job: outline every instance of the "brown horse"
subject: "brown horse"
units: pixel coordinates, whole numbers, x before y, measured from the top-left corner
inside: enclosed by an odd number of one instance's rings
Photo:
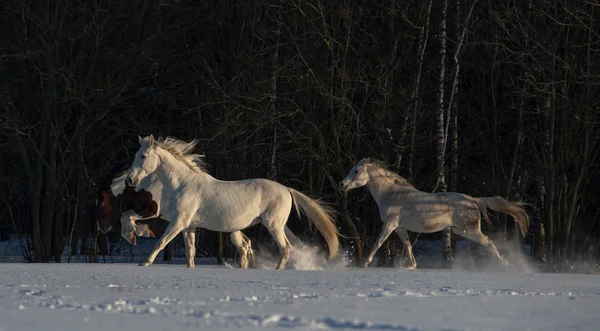
[[[124,173],[122,170],[114,176],[115,171],[111,171],[106,182],[101,188],[98,194],[98,200],[96,204],[96,219],[99,230],[104,233],[108,232],[120,222],[120,218],[124,210],[132,210],[139,215],[145,218],[157,215],[158,204],[153,198],[152,194],[144,190],[136,192],[135,188],[127,185],[123,191],[115,196],[112,191],[110,185],[112,179]],[[160,237],[165,231],[168,225],[168,222],[160,218],[155,217],[136,221],[136,233],[141,236],[146,237]],[[164,260],[171,261],[171,250],[169,246],[169,250],[165,250]],[[135,234],[131,232],[129,241],[135,244],[136,242]],[[128,205],[132,208],[122,208],[123,205]]]

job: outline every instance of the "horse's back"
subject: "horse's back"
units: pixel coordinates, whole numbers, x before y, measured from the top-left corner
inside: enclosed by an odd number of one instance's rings
[[[450,206],[467,208],[471,209],[473,208],[478,209],[477,204],[474,197],[463,193],[453,192],[440,192],[435,195],[444,196],[447,202]]]
[[[286,219],[291,208],[291,195],[285,186],[267,179],[258,178],[233,181],[223,181],[217,180],[209,184],[205,184],[198,193],[198,225],[211,230],[229,232],[243,229],[250,225],[255,223],[261,218],[268,218],[275,213],[280,214],[286,213]]]

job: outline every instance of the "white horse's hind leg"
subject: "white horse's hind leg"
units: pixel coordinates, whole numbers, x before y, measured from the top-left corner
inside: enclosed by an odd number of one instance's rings
[[[276,229],[268,227],[269,232],[270,232],[278,246],[281,254],[280,260],[276,269],[278,270],[282,270],[284,269],[291,254],[292,247],[289,241],[285,235],[284,227]]]
[[[303,243],[286,225],[285,228],[285,234],[291,245],[297,247],[297,248],[301,248],[303,247]]]
[[[409,269],[416,269],[417,264],[412,251],[412,245],[411,245],[408,233],[405,229],[396,228],[395,231],[397,235],[398,235],[402,242],[406,251],[407,251],[410,262],[410,265],[406,268]]]
[[[178,219],[174,220],[176,221],[170,223],[166,230],[161,237],[157,242],[153,250],[148,257],[144,262],[140,263],[140,266],[147,266],[151,265],[154,261],[159,252],[164,249],[165,246],[177,236],[181,231],[185,229],[185,226],[183,226],[184,222]],[[191,222],[187,222],[188,224]]]
[[[240,267],[244,269],[248,268],[248,255],[249,253],[247,248],[249,244],[249,240],[245,237],[241,231],[235,231],[230,234],[230,239],[240,254]]]
[[[183,229],[182,233],[184,237],[185,247],[186,248],[187,266],[190,268],[195,268],[195,242],[196,228],[189,228],[184,230]]]
[[[362,266],[364,268],[368,267],[375,255],[377,251],[382,245],[392,232],[398,226],[397,222],[384,222],[382,229],[379,236],[376,241],[368,257],[364,262]]]
[[[255,254],[252,248],[251,242],[249,238],[247,238],[242,232],[242,234],[244,241],[244,245],[246,252],[247,260],[251,266],[255,259]]]

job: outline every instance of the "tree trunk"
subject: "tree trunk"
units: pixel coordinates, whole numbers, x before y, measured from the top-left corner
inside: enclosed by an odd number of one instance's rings
[[[435,114],[436,112],[436,148],[437,170],[438,171],[436,189],[440,192],[446,192],[445,167],[445,148],[446,144],[445,133],[445,105],[444,101],[446,61],[446,24],[447,0],[440,0],[439,14],[438,37],[439,49],[438,58],[439,62],[436,70],[438,74],[437,78],[436,103]],[[451,268],[453,261],[452,253],[451,230],[447,229],[442,232],[443,251],[442,252],[442,268]]]

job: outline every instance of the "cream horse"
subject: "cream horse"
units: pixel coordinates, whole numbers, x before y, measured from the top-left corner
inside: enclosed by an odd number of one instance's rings
[[[277,244],[282,255],[277,268],[279,270],[284,268],[291,253],[292,247],[285,231],[287,220],[293,205],[308,216],[328,243],[330,260],[339,254],[339,244],[338,233],[332,217],[332,211],[324,205],[291,188],[286,187],[276,182],[265,179],[252,179],[236,181],[222,181],[214,178],[205,171],[199,155],[190,153],[198,141],[185,142],[171,137],[156,141],[152,135],[139,140],[141,146],[126,177],[126,183],[133,186],[141,182],[147,175],[156,174],[164,187],[161,200],[169,203],[169,209],[163,209],[162,215],[170,224],[142,266],[151,265],[159,251],[181,231],[189,231],[199,227],[222,232],[236,232],[261,222],[268,229]]]
[[[384,223],[382,230],[363,266],[368,267],[377,251],[393,231],[397,233],[408,253],[410,261],[409,269],[416,269],[416,263],[407,231],[423,233],[431,233],[451,228],[453,232],[483,245],[504,264],[508,264],[499,253],[492,241],[480,231],[481,213],[487,222],[490,222],[486,208],[506,213],[512,216],[518,224],[522,235],[526,235],[529,222],[528,216],[522,207],[522,203],[508,201],[498,196],[478,198],[459,193],[449,192],[429,193],[417,190],[403,178],[391,171],[387,170],[381,162],[370,158],[366,158],[359,161],[350,171],[340,184],[342,191],[347,191],[358,187],[367,186],[371,194],[379,207],[380,217]]]
[[[136,245],[136,236],[151,237],[155,237],[150,229],[148,224],[137,224],[136,221],[158,217],[160,217],[168,221],[169,214],[161,215],[161,210],[169,210],[169,199],[163,199],[163,186],[156,174],[151,174],[140,181],[140,182],[135,188],[136,192],[144,190],[152,194],[152,199],[159,204],[155,214],[145,217],[138,214],[133,210],[129,210],[122,213],[120,218],[121,226],[121,236],[131,244]],[[230,233],[230,239],[240,254],[240,268],[248,268],[248,262],[253,260],[255,255],[252,249],[251,242],[241,231],[235,231]],[[194,269],[195,245],[195,228],[192,229],[186,229],[182,231],[186,248],[187,266]],[[114,196],[122,195],[126,187],[125,180],[127,172],[114,178],[110,186],[111,192]],[[291,239],[294,245],[302,245],[301,241],[286,227],[286,233]]]

